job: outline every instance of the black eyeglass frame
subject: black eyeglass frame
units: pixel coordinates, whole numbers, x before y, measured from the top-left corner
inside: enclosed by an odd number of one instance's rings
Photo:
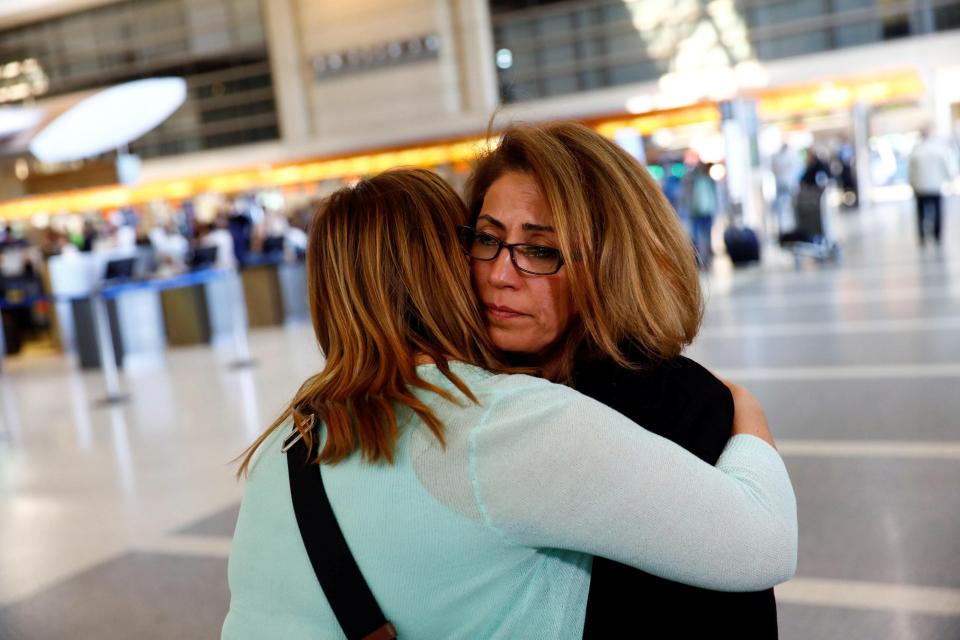
[[[529,243],[507,243],[493,235],[465,225],[457,226],[458,236],[462,250],[469,258],[484,261],[492,261],[498,258],[502,250],[506,248],[513,264],[517,270],[530,275],[541,276],[555,275],[565,264],[563,256],[557,248]],[[545,273],[535,272],[524,268],[519,265],[514,252],[515,247],[530,247],[538,249],[547,249],[558,252],[558,263],[556,269]],[[497,242],[498,246],[496,252],[489,258],[483,258],[472,255],[465,245],[465,233],[472,234],[474,238],[478,236],[484,236]]]

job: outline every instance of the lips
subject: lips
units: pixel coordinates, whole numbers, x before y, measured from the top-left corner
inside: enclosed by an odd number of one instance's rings
[[[490,317],[503,320],[524,317],[530,315],[509,307],[492,304],[485,304],[485,308],[487,313]]]

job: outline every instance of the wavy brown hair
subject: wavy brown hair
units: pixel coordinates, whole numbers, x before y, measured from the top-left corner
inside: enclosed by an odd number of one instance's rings
[[[561,346],[559,363],[548,372],[550,378],[569,383],[575,360],[585,354],[606,355],[622,366],[635,367],[672,358],[694,339],[702,321],[702,299],[694,251],[673,209],[647,170],[616,144],[581,123],[561,122],[545,124],[512,126],[503,133],[497,147],[479,157],[467,185],[466,199],[473,223],[478,217],[487,191],[498,178],[510,171],[532,175],[547,201],[564,258],[576,315]],[[627,352],[640,354],[642,363],[628,357]]]
[[[428,406],[414,395],[413,388],[427,389],[455,403],[454,395],[422,379],[416,371],[417,356],[427,356],[465,397],[477,401],[467,386],[449,369],[448,360],[461,360],[487,369],[502,370],[489,341],[470,283],[468,264],[459,249],[456,226],[466,222],[468,214],[461,198],[438,176],[423,169],[395,169],[335,192],[319,205],[310,228],[306,260],[309,306],[315,335],[326,360],[322,371],[307,380],[268,429],[244,453],[238,475],[246,475],[257,448],[290,417],[310,447],[314,437],[306,418],[311,413],[324,423],[328,438],[316,461],[336,464],[359,449],[366,460],[392,462],[398,429],[395,407],[403,404],[414,411],[442,443],[443,427]]]

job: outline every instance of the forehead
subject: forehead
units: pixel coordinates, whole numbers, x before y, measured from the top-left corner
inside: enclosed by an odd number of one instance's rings
[[[548,204],[534,177],[524,173],[508,172],[493,182],[485,195],[481,213],[495,217],[504,222],[527,222],[548,223],[552,217]]]

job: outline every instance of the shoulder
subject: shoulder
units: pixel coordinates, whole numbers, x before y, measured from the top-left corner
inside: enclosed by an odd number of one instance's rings
[[[540,413],[544,411],[555,411],[565,408],[592,402],[589,398],[569,387],[551,382],[545,379],[522,374],[496,374],[487,379],[486,383],[480,390],[485,397],[486,402],[480,401],[489,406],[502,408],[509,407],[514,410],[521,408],[532,413]]]
[[[684,356],[677,356],[660,366],[669,370],[670,386],[682,396],[686,402],[709,409],[728,408],[732,411],[733,402],[732,395],[726,385],[710,371],[697,362]]]
[[[533,393],[547,395],[563,394],[566,388],[555,384],[545,379],[523,374],[494,373],[479,367],[461,362],[450,361],[450,370],[465,383],[483,404],[510,396],[526,393]],[[419,367],[420,374],[430,378],[432,382],[454,389],[436,367],[431,365],[427,367]]]
[[[476,426],[476,434],[513,434],[522,438],[530,437],[534,439],[563,437],[578,433],[589,425],[616,423],[627,420],[616,409],[565,385],[554,383],[542,378],[519,374],[499,374],[488,377],[480,387],[472,388],[483,409],[483,416]]]
[[[662,364],[661,367],[668,369],[671,376],[680,381],[691,384],[700,385],[707,387],[714,387],[718,385],[724,388],[727,388],[717,377],[706,368],[697,362],[685,356],[677,356]]]
[[[568,387],[542,378],[523,374],[505,374],[493,373],[472,365],[451,362],[451,371],[465,383],[476,398],[478,405],[467,404],[469,417],[464,416],[464,406],[448,407],[443,403],[444,409],[455,408],[455,414],[443,416],[454,422],[483,430],[494,425],[506,425],[534,420],[549,420],[548,415],[563,415],[582,407],[584,403],[588,404],[593,401]],[[453,392],[453,385],[433,367],[424,372],[429,381]]]

